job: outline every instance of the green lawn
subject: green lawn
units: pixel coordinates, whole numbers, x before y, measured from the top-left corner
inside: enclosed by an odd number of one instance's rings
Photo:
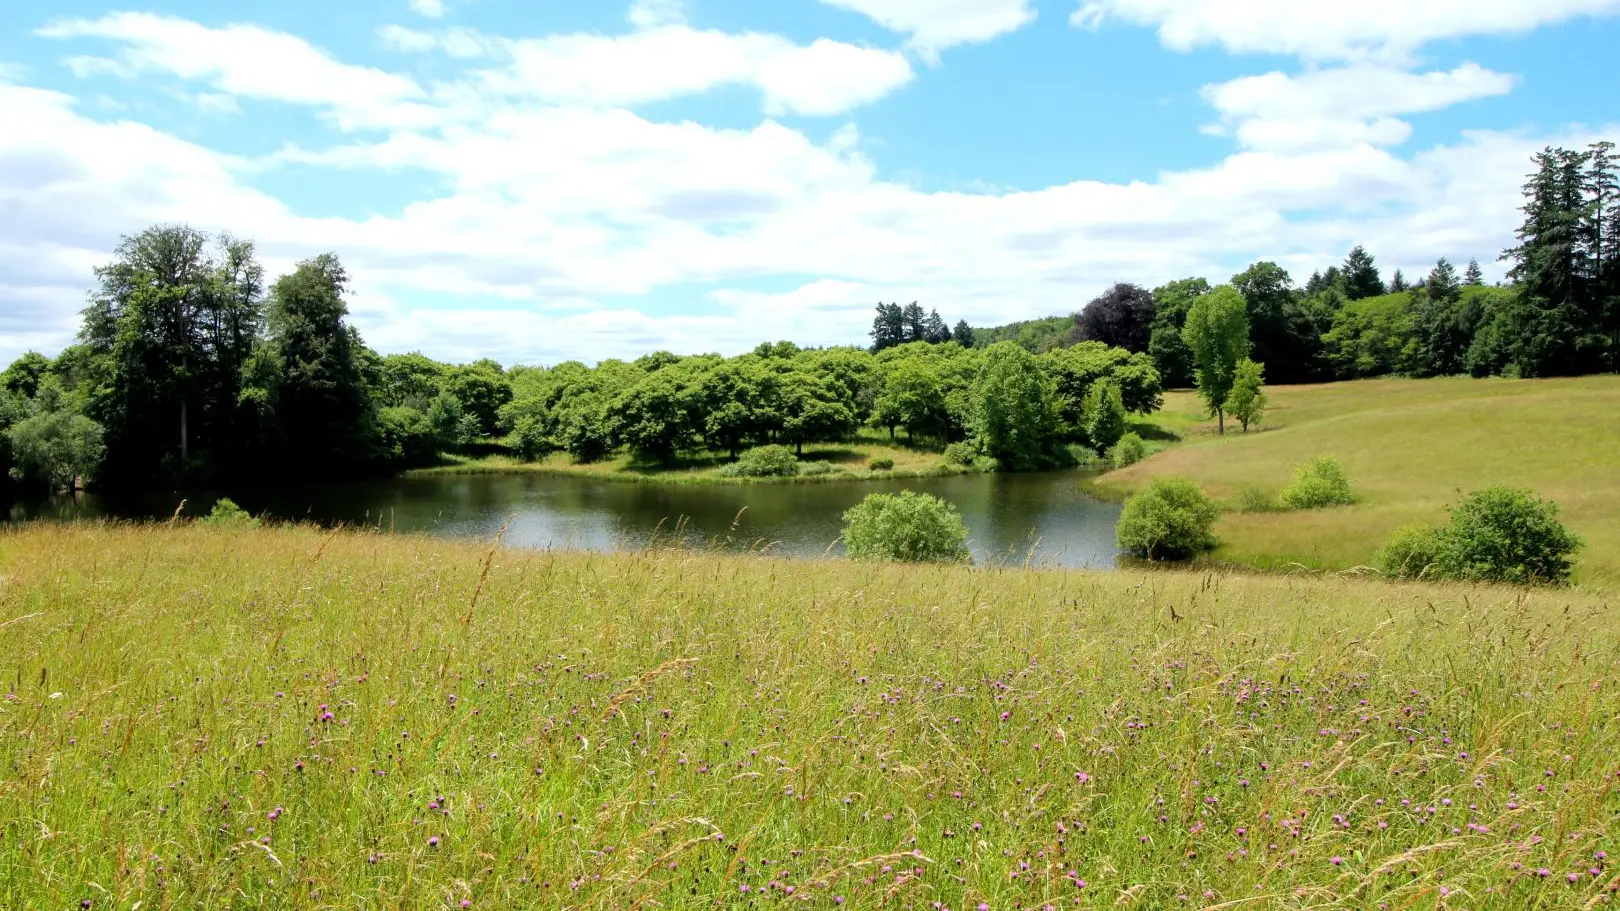
[[[1232,506],[1245,485],[1279,491],[1298,463],[1321,453],[1341,458],[1362,500],[1355,506],[1327,510],[1278,513],[1227,513],[1216,531],[1224,543],[1216,557],[1273,568],[1293,565],[1336,570],[1370,564],[1386,535],[1406,523],[1444,521],[1444,508],[1466,492],[1497,483],[1530,488],[1557,502],[1567,523],[1587,541],[1577,565],[1577,579],[1602,585],[1620,581],[1620,376],[1547,380],[1468,379],[1378,380],[1267,389],[1273,408],[1259,431],[1244,435],[1230,422],[1226,437],[1217,437],[1192,393],[1172,393],[1155,423],[1183,437],[1185,443],[1099,481],[1106,486],[1132,490],[1156,475],[1186,475]]]
[[[238,530],[183,523],[143,527],[46,525],[0,531],[0,908],[9,909],[868,909],[1462,909],[1490,911],[1608,907],[1620,852],[1620,623],[1600,595],[1201,572],[1076,573],[775,560],[681,551],[591,554],[504,551],[435,539],[297,528]]]
[[[872,479],[963,473],[972,470],[946,462],[938,449],[909,445],[903,431],[894,443],[883,433],[865,428],[849,443],[821,443],[805,445],[802,462],[827,461],[841,470],[838,474],[792,478],[731,478],[720,475],[720,468],[731,461],[728,454],[710,452],[685,455],[672,466],[640,461],[622,452],[596,463],[580,463],[561,451],[534,462],[525,462],[510,456],[497,455],[480,458],[453,458],[450,464],[411,472],[417,474],[473,473],[521,471],[577,475],[616,481],[678,483],[773,483],[835,479]],[[882,458],[893,461],[893,469],[869,471],[870,461]]]

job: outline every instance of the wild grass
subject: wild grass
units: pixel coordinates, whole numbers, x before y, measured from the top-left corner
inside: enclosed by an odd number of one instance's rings
[[[784,561],[669,550],[606,554],[520,552],[441,540],[295,528],[210,528],[185,523],[144,527],[39,525],[0,533],[0,906],[7,909],[650,908],[1274,908],[1587,909],[1614,895],[1620,819],[1620,626],[1606,602],[1591,593],[1393,584],[1366,578],[1121,572],[1092,574]]]
[[[1191,393],[1170,393],[1160,422],[1184,437],[1184,444],[1099,480],[1100,486],[1135,490],[1157,475],[1189,476],[1232,509],[1215,529],[1223,544],[1215,558],[1270,568],[1297,566],[1335,571],[1372,564],[1378,548],[1393,531],[1408,524],[1439,524],[1465,493],[1496,484],[1529,488],[1559,504],[1562,519],[1587,542],[1575,566],[1577,582],[1613,586],[1620,578],[1620,376],[1600,376],[1575,379],[1523,380],[1457,378],[1372,380],[1323,385],[1267,388],[1272,406],[1262,430],[1217,437]],[[1241,511],[1250,489],[1280,491],[1296,465],[1318,454],[1340,458],[1358,497],[1356,505],[1320,511]]]
[[[676,484],[717,484],[800,483],[833,480],[870,480],[927,477],[972,473],[975,468],[948,463],[937,449],[908,445],[903,438],[892,443],[875,431],[866,431],[848,444],[808,444],[801,459],[804,464],[827,462],[836,470],[788,477],[730,477],[720,472],[731,461],[727,453],[707,452],[686,455],[670,466],[638,460],[628,453],[619,453],[595,463],[579,463],[566,453],[555,453],[531,463],[509,455],[493,454],[473,458],[451,456],[444,465],[409,472],[415,475],[470,474],[525,472],[573,475],[618,482]],[[891,459],[893,468],[875,471],[868,466],[875,459]]]

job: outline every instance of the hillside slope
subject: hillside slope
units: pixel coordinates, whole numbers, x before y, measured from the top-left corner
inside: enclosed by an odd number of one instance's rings
[[[1407,523],[1438,523],[1463,493],[1496,483],[1529,488],[1559,503],[1565,521],[1587,541],[1577,565],[1577,580],[1610,583],[1620,580],[1620,376],[1547,380],[1470,379],[1376,380],[1268,389],[1273,408],[1258,432],[1217,437],[1192,393],[1171,393],[1157,424],[1185,436],[1186,444],[1103,478],[1102,485],[1134,490],[1156,476],[1182,475],[1193,479],[1233,507],[1244,486],[1279,491],[1298,463],[1318,454],[1341,458],[1362,501],[1354,506],[1328,510],[1280,513],[1227,513],[1216,530],[1224,544],[1216,557],[1271,567],[1301,564],[1311,568],[1342,569],[1369,564],[1387,534]]]

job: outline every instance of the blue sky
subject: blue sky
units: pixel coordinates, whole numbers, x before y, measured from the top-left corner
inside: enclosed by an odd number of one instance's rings
[[[1620,44],[1620,0],[1367,0],[1357,5],[1268,0],[547,0],[366,0],[113,5],[89,0],[39,0],[0,7],[0,360],[70,343],[85,292],[121,235],[167,220],[254,239],[272,273],[321,251],[337,251],[353,273],[352,317],[377,349],[531,363],[633,355],[656,348],[734,353],[771,338],[828,344],[861,342],[877,300],[917,300],[980,326],[1074,310],[1116,280],[1150,285],[1194,274],[1221,281],[1256,258],[1276,259],[1302,279],[1364,242],[1386,268],[1422,272],[1438,257],[1479,258],[1491,275],[1516,223],[1517,188],[1537,147],[1620,137],[1620,106],[1604,51]]]

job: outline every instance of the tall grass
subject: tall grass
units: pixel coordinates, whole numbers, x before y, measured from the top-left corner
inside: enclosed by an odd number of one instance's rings
[[[1066,573],[780,561],[666,550],[622,554],[526,553],[429,539],[291,528],[213,529],[183,524],[151,527],[44,526],[0,533],[0,908],[498,908],[979,908],[1584,908],[1614,894],[1620,821],[1620,704],[1615,617],[1594,595],[1320,579],[1155,573]]]

